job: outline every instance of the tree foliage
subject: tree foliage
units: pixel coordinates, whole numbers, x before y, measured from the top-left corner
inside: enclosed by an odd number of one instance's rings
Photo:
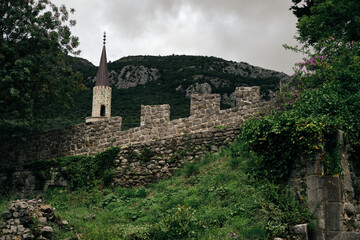
[[[337,39],[342,39],[348,41],[356,41],[360,40],[360,5],[358,0],[335,0],[337,1],[329,0],[292,0],[294,5],[290,8],[298,19],[297,27],[299,35],[298,39],[302,42],[307,43],[311,45],[321,40],[327,39],[329,37],[333,37]]]
[[[302,62],[296,64],[295,72],[291,79],[282,86],[281,97],[284,111],[274,112],[272,116],[267,116],[259,120],[251,120],[242,125],[242,133],[240,138],[246,141],[247,147],[261,156],[254,166],[254,172],[258,172],[258,176],[264,176],[275,181],[286,182],[294,166],[303,164],[303,161],[311,161],[318,156],[326,168],[324,174],[333,175],[340,174],[341,170],[336,143],[333,138],[338,129],[345,132],[350,158],[356,163],[360,163],[360,84],[360,42],[347,42],[330,38],[315,45],[314,52]]]
[[[299,40],[306,45],[302,49],[290,48],[298,52],[303,52],[309,56],[303,61],[295,64],[295,72],[289,81],[282,84],[280,96],[282,111],[278,111],[260,120],[250,120],[244,124],[241,138],[246,141],[248,147],[261,156],[254,166],[254,171],[259,175],[277,181],[286,181],[294,165],[300,166],[305,161],[310,161],[318,157],[325,167],[323,174],[334,175],[341,173],[338,148],[335,138],[338,130],[345,132],[345,140],[348,145],[347,149],[350,154],[350,159],[356,164],[360,164],[360,75],[359,6],[355,1],[344,1],[318,0],[306,1],[302,7],[297,6],[303,1],[293,0],[294,5],[292,9],[299,20],[298,24]]]
[[[310,11],[311,7],[315,4],[313,0],[292,0],[292,1],[294,5],[289,9],[292,10],[294,15],[298,18],[300,18],[305,15],[308,16],[310,16],[311,12]],[[299,4],[302,3],[302,4],[300,7]]]
[[[74,50],[78,45],[78,38],[71,35],[70,27],[76,25],[75,21],[69,19],[69,13],[64,5],[58,7],[47,0],[2,0],[0,4],[0,114],[0,134],[8,135],[26,129],[32,129],[45,119],[51,116],[55,111],[67,106],[71,99],[72,92],[78,87],[79,79],[64,62],[67,53],[78,53]],[[73,8],[70,12],[74,12]]]

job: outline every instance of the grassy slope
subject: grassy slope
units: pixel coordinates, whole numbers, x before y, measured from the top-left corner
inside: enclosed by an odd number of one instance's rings
[[[69,193],[49,192],[46,196],[50,204],[56,207],[58,215],[76,225],[76,232],[83,233],[86,239],[115,239],[129,237],[144,237],[151,234],[154,223],[158,223],[169,218],[178,212],[178,206],[193,217],[194,227],[189,223],[194,230],[204,232],[200,235],[204,239],[225,239],[228,234],[233,231],[253,239],[263,239],[265,223],[257,218],[256,214],[263,200],[261,188],[257,187],[250,182],[241,167],[235,169],[228,163],[229,151],[223,150],[215,157],[210,155],[203,159],[202,163],[188,165],[173,178],[154,184],[147,188],[133,189],[118,188],[113,191],[105,190],[100,191],[96,190],[76,196]],[[86,219],[90,213],[97,215],[96,219]],[[192,234],[180,229],[184,237]],[[194,237],[200,237],[195,232]],[[59,239],[66,236],[59,235]]]
[[[146,188],[132,189],[119,188],[111,189],[98,188],[87,191],[70,192],[57,189],[50,190],[44,194],[44,198],[56,209],[58,216],[69,221],[74,229],[70,231],[61,230],[55,234],[55,239],[64,239],[80,234],[81,239],[227,239],[227,235],[232,232],[240,236],[240,239],[267,239],[275,236],[288,237],[288,227],[294,224],[307,221],[309,217],[302,206],[295,202],[292,196],[275,185],[254,180],[247,168],[248,163],[252,164],[255,159],[252,155],[243,151],[243,144],[237,143],[221,150],[216,154],[209,154],[195,163],[188,164],[172,178],[161,181]],[[0,210],[4,211],[9,200],[1,199]],[[96,214],[96,219],[89,218],[89,214]]]

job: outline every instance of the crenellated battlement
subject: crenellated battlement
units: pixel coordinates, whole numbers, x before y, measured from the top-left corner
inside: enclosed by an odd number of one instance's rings
[[[237,87],[235,91],[236,99],[236,105],[238,106],[246,104],[256,104],[260,102],[261,101],[260,94],[260,87],[258,86],[254,86],[256,87]]]
[[[154,127],[168,124],[170,121],[170,105],[166,104],[162,105],[141,105],[141,111],[140,126],[143,127]]]
[[[122,117],[104,117],[103,120],[93,122],[89,121],[85,123],[45,132],[30,136],[22,142],[17,139],[9,140],[7,144],[0,147],[1,159],[1,168],[22,164],[33,160],[46,159],[71,155],[81,155],[95,154],[111,146],[120,146],[124,147],[136,144],[144,145],[149,144],[154,141],[158,141],[175,138],[186,135],[202,133],[214,131],[221,128],[231,132],[232,137],[228,139],[234,138],[234,129],[238,129],[244,121],[261,108],[265,103],[260,101],[260,87],[240,87],[235,89],[236,101],[236,107],[222,110],[220,108],[220,94],[196,94],[191,96],[190,116],[186,118],[175,119],[170,121],[170,106],[167,104],[161,105],[141,106],[141,119],[140,126],[135,128],[123,131],[121,129]],[[101,86],[101,90],[107,90],[107,87]]]
[[[219,114],[220,110],[220,102],[221,98],[219,94],[194,94],[189,98],[191,99],[190,110],[190,116],[192,117],[196,117],[200,118],[206,116],[212,115]]]

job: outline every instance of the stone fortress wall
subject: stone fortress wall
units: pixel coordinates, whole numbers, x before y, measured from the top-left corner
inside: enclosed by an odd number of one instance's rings
[[[136,145],[148,145],[152,142],[161,141],[165,141],[195,134],[214,132],[229,132],[229,140],[234,139],[233,133],[234,129],[238,129],[242,122],[252,114],[260,107],[266,103],[260,102],[260,87],[236,87],[237,106],[233,108],[222,110],[220,108],[220,96],[217,94],[208,94],[202,95],[196,94],[191,96],[191,112],[190,117],[177,119],[170,121],[170,106],[166,104],[162,105],[144,106],[141,107],[141,122],[140,127],[133,128],[125,131],[121,131],[122,117],[112,117],[102,121],[92,122],[70,126],[62,129],[54,130],[36,134],[20,141],[18,139],[10,140],[5,144],[0,147],[0,168],[4,169],[9,167],[20,166],[29,161],[54,158],[63,156],[78,155],[92,155],[102,151],[112,146],[120,146],[124,149]]]
[[[125,131],[121,130],[122,117],[112,117],[105,120],[85,123],[37,134],[21,140],[15,139],[8,142],[0,147],[0,186],[6,186],[12,189],[18,189],[21,195],[28,195],[37,191],[34,173],[23,168],[23,164],[36,160],[47,159],[75,155],[93,155],[113,146],[121,146],[117,161],[114,181],[114,186],[137,187],[171,176],[173,172],[180,168],[186,163],[195,159],[209,152],[214,152],[227,143],[232,141],[239,135],[241,124],[248,118],[267,104],[260,99],[260,87],[238,87],[235,91],[237,98],[237,106],[233,108],[220,110],[220,96],[216,94],[191,95],[191,102],[190,117],[177,119],[170,121],[170,106],[166,104],[162,105],[141,106],[141,113],[140,126]],[[54,172],[45,184],[45,188],[51,186],[64,186],[68,185],[60,172]],[[17,168],[10,171],[5,170],[13,167]]]

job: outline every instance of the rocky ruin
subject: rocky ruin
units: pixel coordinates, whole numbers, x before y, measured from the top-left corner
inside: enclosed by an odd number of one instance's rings
[[[22,240],[43,240],[52,239],[54,232],[54,226],[62,228],[70,228],[69,224],[66,220],[62,220],[56,216],[55,209],[49,205],[40,197],[30,200],[23,199],[14,201],[9,204],[8,210],[2,213],[2,221],[0,221],[0,240],[11,240],[15,239]]]

